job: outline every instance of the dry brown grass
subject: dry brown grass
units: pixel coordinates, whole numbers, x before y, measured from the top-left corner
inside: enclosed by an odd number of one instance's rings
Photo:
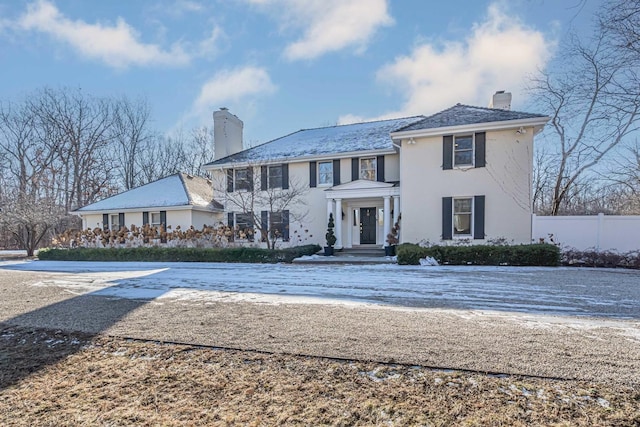
[[[10,327],[0,330],[0,425],[24,426],[39,425],[255,425],[417,425],[440,426],[456,425],[557,426],[640,426],[640,390],[631,388],[579,382],[507,376],[502,377],[395,365],[214,349],[191,346],[138,341],[41,330],[36,331]]]

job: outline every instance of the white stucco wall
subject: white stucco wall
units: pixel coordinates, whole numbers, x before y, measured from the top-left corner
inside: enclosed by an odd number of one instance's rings
[[[167,228],[171,227],[170,230],[174,230],[179,226],[183,229],[189,228],[192,224],[196,229],[201,229],[204,224],[210,225],[214,224],[217,220],[222,218],[221,214],[210,213],[199,211],[193,211],[190,209],[180,209],[178,210],[166,210],[167,220]],[[143,222],[143,215],[142,211],[130,211],[124,210],[125,218],[125,226],[131,229],[131,225],[142,226]],[[103,227],[103,216],[101,212],[100,214],[87,214],[83,215],[83,228],[90,228]],[[161,208],[147,210],[150,212],[159,212]],[[117,212],[104,212],[110,215],[119,213]]]
[[[403,242],[418,242],[425,240],[435,243],[441,243],[442,231],[442,197],[471,197],[478,195],[485,195],[485,240],[475,240],[474,243],[485,243],[486,239],[505,238],[516,243],[529,243],[531,233],[531,184],[533,149],[533,129],[529,128],[524,135],[516,134],[515,130],[486,132],[486,167],[463,169],[442,170],[443,140],[442,136],[415,139],[415,144],[408,144],[402,140],[400,167],[402,224],[401,222],[401,238]]]

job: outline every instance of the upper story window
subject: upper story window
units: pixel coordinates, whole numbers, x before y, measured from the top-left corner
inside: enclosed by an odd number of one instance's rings
[[[486,132],[477,132],[473,134],[461,135],[443,135],[443,162],[442,166],[443,170],[448,170],[456,168],[481,168],[486,166]]]
[[[463,136],[455,136],[454,141],[454,166],[474,166],[474,146],[473,135],[465,135]]]
[[[360,179],[367,180],[376,181],[377,177],[377,166],[376,157],[369,158],[360,158]]]
[[[250,190],[251,188],[250,174],[248,168],[243,168],[239,169],[234,169],[234,178],[235,190]]]
[[[322,162],[318,162],[318,185],[333,185],[333,161],[324,161]]]
[[[268,188],[272,189],[275,188],[282,188],[283,177],[282,168],[281,164],[276,166],[269,166],[267,170],[268,176],[267,181],[268,179]]]
[[[471,235],[472,230],[471,229],[473,210],[473,198],[453,198],[453,232],[454,236],[466,236]]]

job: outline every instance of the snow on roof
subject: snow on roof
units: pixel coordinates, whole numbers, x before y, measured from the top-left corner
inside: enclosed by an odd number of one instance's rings
[[[456,126],[480,123],[497,122],[513,120],[518,120],[534,118],[545,118],[545,115],[536,114],[507,110],[456,104],[456,105],[426,118],[420,121],[409,124],[402,128],[395,130],[398,132]]]
[[[288,135],[226,157],[210,163],[207,165],[221,165],[231,163],[238,163],[255,162],[302,157],[328,155],[361,151],[378,150],[393,150],[390,133],[398,129],[423,120],[425,116],[414,116],[403,118],[318,128],[301,130]]]
[[[182,173],[177,173],[158,180],[104,199],[76,210],[76,212],[101,211],[142,208],[186,206],[197,206],[211,209],[220,207],[218,203],[213,201],[213,190],[209,181],[204,178],[192,176]]]

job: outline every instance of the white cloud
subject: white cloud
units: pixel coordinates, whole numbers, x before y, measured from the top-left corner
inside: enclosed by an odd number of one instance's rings
[[[246,0],[251,3],[267,8],[272,11],[284,28],[292,28],[303,31],[302,36],[297,40],[286,47],[284,54],[288,60],[314,59],[326,53],[337,51],[352,47],[357,51],[363,51],[379,27],[392,25],[394,21],[388,13],[387,0],[307,0],[303,2],[296,0]]]
[[[555,44],[545,38],[543,33],[527,26],[517,17],[509,16],[501,10],[499,4],[495,3],[490,6],[484,22],[474,24],[468,37],[463,41],[451,41],[440,43],[423,43],[416,46],[409,55],[399,57],[378,71],[377,78],[380,83],[398,89],[403,99],[403,104],[399,110],[385,113],[380,118],[396,117],[405,115],[430,114],[459,103],[487,106],[491,95],[497,90],[507,90],[513,92],[516,103],[522,100],[525,95],[526,76],[543,67],[550,58]],[[340,122],[361,121],[362,117],[349,114],[340,118]]]
[[[27,6],[27,11],[19,19],[16,27],[25,30],[37,31],[48,35],[69,45],[83,56],[101,61],[114,68],[126,68],[130,66],[159,65],[179,66],[186,64],[190,61],[190,57],[179,45],[175,44],[168,51],[155,44],[147,44],[140,42],[138,32],[119,17],[115,25],[89,24],[80,20],[72,20],[61,14],[54,4],[47,0],[40,0]]]
[[[224,70],[219,72],[210,79],[204,83],[196,99],[193,104],[192,111],[188,116],[208,116],[207,112],[224,106],[236,109],[241,105],[245,106],[252,103],[258,97],[274,93],[277,89],[266,70],[262,68],[250,66],[229,70]]]

